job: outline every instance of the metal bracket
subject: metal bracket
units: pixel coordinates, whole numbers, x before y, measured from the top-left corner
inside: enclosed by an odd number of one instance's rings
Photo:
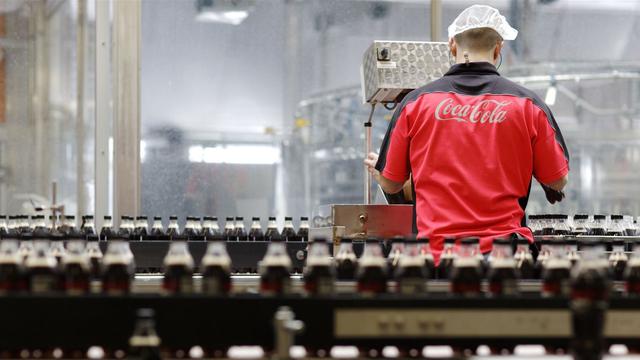
[[[275,314],[274,319],[274,329],[275,339],[273,359],[290,359],[290,349],[294,344],[295,334],[301,332],[304,328],[304,323],[299,320],[295,320],[295,315],[288,306],[281,306]]]

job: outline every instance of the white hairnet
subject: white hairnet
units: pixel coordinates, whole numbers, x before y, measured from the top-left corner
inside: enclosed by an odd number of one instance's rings
[[[478,28],[490,28],[494,30],[505,40],[513,40],[517,37],[518,31],[509,25],[505,17],[500,14],[498,10],[490,6],[484,5],[474,5],[462,11],[448,28],[448,35],[449,39],[453,38],[456,35],[468,30]]]

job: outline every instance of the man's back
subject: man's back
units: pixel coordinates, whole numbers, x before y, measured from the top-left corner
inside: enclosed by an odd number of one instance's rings
[[[410,171],[414,184],[419,237],[430,237],[436,254],[441,247],[444,236],[480,236],[483,253],[489,251],[492,238],[517,233],[532,239],[531,230],[521,225],[533,175],[541,182],[547,184],[566,175],[568,171],[568,157],[562,137],[547,107],[531,92],[499,76],[494,66],[488,63],[457,64],[442,78],[409,94],[397,110],[382,148],[377,168],[387,178],[401,182]],[[387,160],[407,158],[408,162]]]

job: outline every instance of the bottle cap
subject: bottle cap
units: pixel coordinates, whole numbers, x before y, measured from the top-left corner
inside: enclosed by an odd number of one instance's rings
[[[176,220],[177,222],[178,218],[176,215],[171,215],[169,218],[171,220]]]
[[[69,220],[75,220],[75,216],[73,215],[65,215],[65,218]]]
[[[586,214],[575,214],[574,216],[574,220],[587,220],[589,216]]]
[[[327,239],[324,237],[317,237],[312,239],[312,243],[322,243],[326,244],[327,243]]]
[[[617,215],[611,215],[611,220],[623,220],[623,215],[615,214]]]
[[[159,216],[155,216],[153,217],[154,221],[161,221],[162,219],[163,218]]]
[[[137,215],[136,220],[147,220],[147,216],[141,215],[142,216],[138,216]]]
[[[444,243],[447,244],[451,245],[455,244],[456,240],[456,238],[454,237],[447,237],[444,239]]]
[[[226,221],[229,222],[234,221],[234,217],[226,217]]]
[[[7,215],[0,215],[0,219],[6,219],[7,217]]]
[[[209,216],[204,216],[203,219],[205,221],[213,221],[213,217]]]
[[[112,218],[112,216],[106,215],[104,216],[104,220],[111,220]]]
[[[252,217],[252,221],[260,221],[260,218],[258,217]]]
[[[598,215],[594,215],[594,220],[605,220],[606,218],[606,216],[605,215],[597,214]]]
[[[307,221],[310,219],[308,217],[304,216],[299,219],[302,221]]]
[[[287,216],[286,218],[285,216],[285,221],[292,221],[293,219],[293,217]]]
[[[94,218],[94,216],[92,215],[86,215],[86,219],[89,220],[93,220]]]
[[[235,217],[235,220],[238,221],[242,221],[245,219],[242,217]]]
[[[276,221],[276,217],[269,217],[268,220],[271,221]]]

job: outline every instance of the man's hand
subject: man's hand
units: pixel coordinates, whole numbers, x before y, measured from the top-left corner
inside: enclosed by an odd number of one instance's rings
[[[369,153],[365,159],[364,163],[367,168],[367,170],[381,186],[384,191],[389,194],[395,194],[402,190],[403,186],[403,183],[398,183],[394,181],[388,179],[381,175],[379,171],[375,167],[378,160],[378,154],[374,153]]]
[[[546,197],[549,203],[554,204],[557,202],[561,202],[564,199],[565,195],[563,191],[559,190],[555,190],[552,188],[548,186],[541,184],[542,187],[545,192]]]
[[[371,174],[378,183],[381,183],[380,179],[381,177],[380,173],[375,167],[377,163],[379,155],[373,152],[368,154],[364,161],[365,166],[367,167],[367,171]]]

